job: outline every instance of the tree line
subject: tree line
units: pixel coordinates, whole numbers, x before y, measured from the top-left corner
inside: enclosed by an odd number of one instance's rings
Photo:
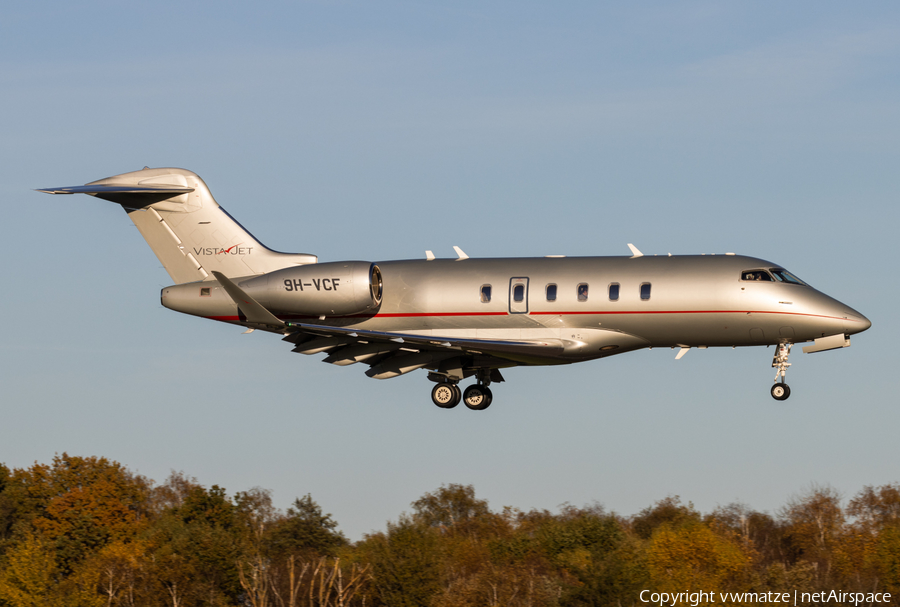
[[[641,590],[676,593],[692,590],[741,593],[842,591],[893,594],[892,606],[900,604],[900,484],[864,488],[846,502],[832,487],[811,487],[772,515],[735,503],[704,514],[676,497],[668,497],[629,517],[597,507],[563,506],[557,514],[546,510],[490,509],[469,485],[449,484],[425,494],[383,529],[350,543],[336,523],[307,493],[283,512],[273,507],[270,492],[259,488],[230,494],[218,486],[205,487],[182,473],[174,473],[160,485],[107,458],[61,455],[49,463],[13,470],[0,463],[0,607],[203,606],[304,607],[639,606]]]

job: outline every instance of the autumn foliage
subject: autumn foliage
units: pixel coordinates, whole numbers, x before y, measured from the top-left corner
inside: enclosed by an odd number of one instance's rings
[[[178,472],[159,485],[106,458],[59,455],[48,465],[12,470],[0,464],[0,607],[51,606],[152,606],[349,607],[353,606],[428,607],[508,606],[512,607],[640,605],[640,591],[813,592],[835,588],[850,592],[900,592],[900,485],[866,487],[846,503],[829,487],[813,487],[794,498],[773,516],[735,503],[705,515],[674,497],[666,498],[632,516],[619,516],[600,507],[563,506],[557,514],[542,510],[490,509],[471,486],[449,484],[422,496],[385,528],[352,544],[338,531],[336,522],[308,495],[298,498],[284,513],[274,508],[269,493],[259,488],[231,494],[219,486],[206,487]]]

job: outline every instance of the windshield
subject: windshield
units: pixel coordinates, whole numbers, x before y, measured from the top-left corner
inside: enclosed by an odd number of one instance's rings
[[[784,283],[808,286],[807,284],[786,270],[778,268],[771,268],[771,272],[779,282],[784,282]]]
[[[748,281],[763,281],[772,282],[772,277],[764,270],[758,269],[756,270],[744,271],[741,275],[741,280]]]

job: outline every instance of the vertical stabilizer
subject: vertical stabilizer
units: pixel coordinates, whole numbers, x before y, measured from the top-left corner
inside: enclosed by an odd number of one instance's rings
[[[316,263],[317,259],[314,255],[281,253],[266,248],[219,206],[200,177],[188,170],[176,168],[146,169],[122,174],[75,187],[39,190],[56,194],[84,193],[117,203],[122,206],[174,281],[178,284],[206,279],[213,280],[212,271],[218,271],[230,278],[261,274],[296,265]]]

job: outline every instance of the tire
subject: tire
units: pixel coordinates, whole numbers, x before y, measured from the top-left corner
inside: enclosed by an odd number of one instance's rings
[[[782,401],[786,400],[790,395],[791,391],[788,385],[783,383],[777,383],[772,386],[770,392],[773,398],[777,400]]]
[[[483,410],[488,408],[492,401],[492,394],[489,388],[477,384],[467,387],[464,393],[463,400],[466,406],[472,410]]]
[[[460,400],[460,391],[458,387],[447,383],[438,383],[433,387],[431,394],[433,403],[440,408],[447,409],[453,408],[459,404]]]

